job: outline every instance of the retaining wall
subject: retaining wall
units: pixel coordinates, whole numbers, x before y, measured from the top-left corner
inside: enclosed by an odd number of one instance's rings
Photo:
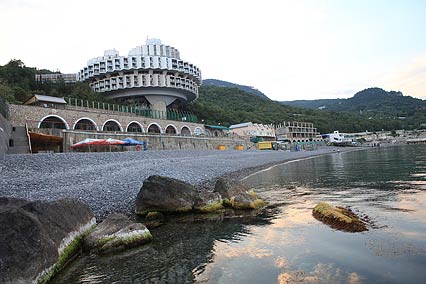
[[[157,119],[140,116],[114,111],[110,111],[86,108],[80,107],[66,106],[66,109],[44,108],[44,107],[24,105],[18,105],[10,104],[9,109],[10,121],[13,126],[24,126],[26,122],[31,130],[39,127],[41,121],[45,118],[51,116],[56,117],[65,122],[68,130],[73,130],[75,124],[81,119],[87,119],[92,120],[100,132],[106,121],[113,120],[118,122],[124,133],[126,130],[128,125],[132,122],[137,122],[142,128],[145,133],[149,126],[154,123],[161,127],[163,133],[169,125],[175,126],[179,135],[183,126],[187,126],[193,134],[196,128],[200,128],[202,132],[206,132],[203,124],[194,123],[183,121],[177,121],[162,119]]]
[[[164,135],[125,133],[99,132],[74,131],[72,130],[44,129],[37,129],[36,132],[65,137],[64,138],[64,148],[63,146],[64,152],[73,151],[70,146],[77,142],[81,141],[87,138],[105,139],[110,138],[122,140],[122,139],[131,138],[141,141],[148,142],[148,149],[150,150],[191,149],[205,150],[218,149],[218,146],[222,145],[226,146],[226,149],[234,149],[238,145],[242,145],[245,150],[247,148],[249,141],[239,139],[220,137],[206,137],[186,136]],[[103,150],[107,151],[110,149],[106,148]]]
[[[0,113],[0,154],[4,154],[8,153],[9,147],[9,140],[11,137],[11,126],[8,120],[6,120]]]

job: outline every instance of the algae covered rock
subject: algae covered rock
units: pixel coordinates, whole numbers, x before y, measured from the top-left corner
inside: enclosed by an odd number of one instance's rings
[[[107,252],[124,249],[137,246],[148,242],[152,240],[152,236],[148,229],[142,223],[135,223],[129,220],[128,217],[122,214],[111,214],[90,233],[85,240],[85,245],[86,249],[93,250],[97,252]]]
[[[155,228],[160,226],[163,224],[165,217],[161,212],[153,211],[147,213],[143,220],[143,224],[149,229]]]
[[[324,202],[322,202],[314,207],[313,212],[313,216],[318,220],[326,224],[335,229],[350,232],[360,232],[368,230],[365,222],[359,217],[355,214],[349,209],[341,207],[336,207]]]
[[[245,185],[240,182],[236,182],[229,179],[223,178],[219,178],[215,185],[214,192],[219,193],[222,197],[223,203],[226,207],[230,207],[236,209],[257,209],[262,207],[266,205],[266,202],[260,199],[254,192],[249,190]]]
[[[198,212],[205,213],[210,213],[223,210],[225,208],[222,204],[222,199],[221,195],[217,192],[203,191],[198,192],[198,193],[194,203],[194,210]]]
[[[192,210],[196,194],[196,188],[190,184],[180,180],[172,178],[155,175],[149,177],[144,181],[143,185],[138,194],[136,200],[136,214],[144,215],[150,211],[169,212],[187,212]]]
[[[66,199],[49,202],[35,201],[28,201],[19,199],[1,197],[0,203],[0,283],[45,283],[57,272],[61,269],[69,258],[75,253],[79,246],[83,235],[89,231],[96,221],[92,212],[88,206],[77,200]]]
[[[153,212],[149,212],[145,217],[146,220],[162,220],[164,219],[164,215],[162,213],[155,211],[151,211]]]

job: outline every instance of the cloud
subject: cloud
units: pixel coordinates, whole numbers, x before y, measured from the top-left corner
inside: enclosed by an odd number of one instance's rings
[[[426,99],[426,56],[422,56],[414,59],[410,62],[396,68],[396,70],[383,76],[382,81],[385,88],[393,90],[397,90],[401,91],[406,95]]]

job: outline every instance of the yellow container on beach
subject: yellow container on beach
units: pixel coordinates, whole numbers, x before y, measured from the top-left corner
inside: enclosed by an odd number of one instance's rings
[[[257,145],[257,149],[260,150],[271,150],[272,148],[272,143],[269,141],[265,141],[263,142],[258,142]]]
[[[238,146],[235,146],[235,150],[240,150],[238,151],[244,150],[244,146],[240,145],[236,145]]]
[[[218,148],[218,150],[226,150],[226,146],[224,145],[219,145]]]

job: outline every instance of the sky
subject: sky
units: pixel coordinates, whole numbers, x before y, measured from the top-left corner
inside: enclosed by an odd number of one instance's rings
[[[346,98],[367,87],[379,87],[389,90],[401,91],[406,95],[426,99],[426,1],[398,0],[299,0],[295,1],[275,0],[229,0],[199,1],[195,0],[169,1],[123,0],[119,1],[103,0],[0,0],[0,66],[12,59],[21,59],[27,66],[42,69],[59,70],[63,73],[77,73],[90,58],[102,56],[105,49],[117,49],[121,55],[127,55],[130,49],[144,44],[147,37],[161,39],[163,43],[180,49],[181,58],[198,66],[202,72],[203,79],[213,78],[255,87],[272,99],[281,101],[305,99]]]

